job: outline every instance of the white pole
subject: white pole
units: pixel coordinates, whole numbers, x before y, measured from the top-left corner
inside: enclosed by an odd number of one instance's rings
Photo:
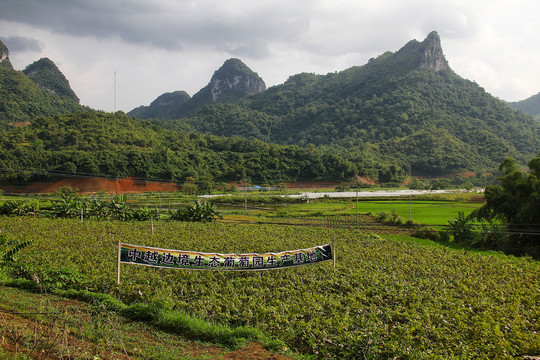
[[[117,284],[120,284],[120,269],[121,251],[121,244],[119,239],[118,244],[118,249],[117,266]]]
[[[244,184],[245,192],[245,215],[247,215],[247,183]]]
[[[359,215],[358,212],[359,212],[358,195],[358,185],[357,183],[356,190],[356,226],[358,229],[359,222],[359,218],[358,220]]]
[[[411,201],[411,195],[409,195],[409,222],[410,224],[412,220],[412,216]]]
[[[117,86],[116,81],[116,69],[114,72],[114,104],[113,111],[115,114],[116,110],[116,102],[117,94],[116,90]]]
[[[336,241],[335,238],[332,242],[332,250],[333,264],[334,270],[336,267]]]

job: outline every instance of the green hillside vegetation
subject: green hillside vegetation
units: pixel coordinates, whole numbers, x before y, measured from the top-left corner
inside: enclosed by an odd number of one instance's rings
[[[358,158],[358,153],[368,153],[392,163],[401,171],[418,175],[439,175],[459,171],[493,171],[507,155],[524,163],[540,149],[540,123],[487,93],[478,85],[460,77],[449,68],[440,48],[438,35],[432,32],[423,42],[411,41],[396,53],[387,52],[364,65],[325,75],[319,75],[304,73],[292,76],[283,84],[246,98],[236,106],[211,105],[190,118],[164,122],[164,126],[180,128],[188,126],[198,131],[221,135],[234,134],[282,144],[289,144],[322,146],[350,159]],[[429,49],[435,55],[424,58]]]
[[[161,95],[148,106],[141,106],[129,112],[129,115],[143,119],[154,118],[152,117],[164,119],[175,117],[177,113],[182,112],[182,107],[192,98],[185,91],[176,91],[175,92],[167,93]]]
[[[42,116],[50,116],[69,113],[82,110],[86,108],[78,104],[78,102],[68,97],[55,95],[41,89],[28,77],[23,72],[5,69],[0,67],[0,128],[6,128],[9,123],[32,121],[35,117]]]
[[[524,100],[516,102],[511,102],[507,104],[515,109],[519,110],[534,117],[535,119],[540,120],[540,93],[532,96]]]
[[[13,67],[9,59],[9,50],[6,46],[1,40],[0,42],[0,68],[8,69],[9,70],[13,70]]]
[[[53,62],[47,58],[43,58],[26,67],[26,69],[22,72],[29,77],[33,81],[42,89],[47,92],[61,96],[67,97],[77,102],[80,100],[78,98],[71,88],[68,81]]]
[[[347,181],[360,174],[380,183],[399,185],[411,175],[437,176],[460,171],[493,172],[508,155],[523,164],[540,151],[540,122],[493,97],[476,84],[461,78],[450,69],[443,55],[438,35],[433,31],[423,42],[412,40],[396,53],[387,52],[363,65],[325,75],[303,73],[291,76],[284,84],[267,89],[261,78],[238,59],[229,59],[214,74],[209,84],[192,97],[181,91],[163,94],[150,105],[132,110],[139,117],[152,117],[151,122],[130,118],[121,113],[106,115],[80,106],[67,81],[51,60],[41,59],[22,72],[0,68],[0,120],[2,151],[3,181],[28,181],[36,178],[36,172],[59,172],[117,177],[125,176],[182,181],[189,178],[208,184],[246,179],[260,183],[326,180]],[[27,128],[11,129],[9,123],[32,122],[36,122]]]
[[[246,179],[258,183],[277,183],[287,181],[302,181],[325,180],[346,181],[353,178],[358,170],[352,163],[336,155],[323,152],[314,148],[303,148],[296,146],[283,146],[239,138],[230,138],[166,130],[150,122],[129,117],[121,112],[110,114],[98,112],[83,112],[59,116],[37,118],[28,126],[0,132],[0,161],[2,165],[1,182],[22,182],[47,178],[44,174],[55,172],[63,175],[78,174],[118,177],[132,176],[147,179],[158,179],[182,182],[191,177],[204,189],[209,189],[215,182],[241,181]]]
[[[127,113],[130,116],[135,116],[144,119],[176,119],[186,117],[192,115],[206,105],[217,103],[238,103],[242,99],[250,95],[266,89],[264,82],[259,76],[240,60],[235,58],[231,58],[226,61],[213,75],[209,83],[203,88],[191,97],[183,91],[176,91],[172,93],[166,93],[161,95],[148,106],[141,106]]]

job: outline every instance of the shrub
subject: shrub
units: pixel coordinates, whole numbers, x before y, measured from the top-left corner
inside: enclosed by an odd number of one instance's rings
[[[422,227],[412,232],[411,236],[422,239],[427,239],[435,241],[439,239],[439,233],[435,229],[426,227]]]
[[[475,239],[475,225],[471,221],[470,217],[465,216],[463,212],[459,212],[458,217],[452,220],[448,221],[448,233],[453,236],[454,242],[458,243],[473,244]]]
[[[176,211],[169,211],[169,220],[175,220],[193,222],[209,222],[213,221],[217,218],[222,219],[223,217],[218,211],[216,205],[206,202],[197,201],[194,205],[189,205],[183,209],[179,209]]]
[[[403,225],[404,221],[402,217],[398,215],[397,215],[394,210],[393,212],[377,212],[376,215],[376,219],[380,222],[384,224],[393,225]]]
[[[18,253],[23,249],[32,244],[31,240],[21,242],[19,241],[10,239],[6,234],[0,234],[0,257],[1,255],[0,261],[3,263],[13,263]]]

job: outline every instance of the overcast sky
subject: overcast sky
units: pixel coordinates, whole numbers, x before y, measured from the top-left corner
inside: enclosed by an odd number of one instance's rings
[[[192,95],[208,83],[212,75],[228,58],[237,57],[263,78],[268,87],[283,83],[289,76],[302,72],[325,74],[364,64],[371,58],[388,51],[396,51],[412,39],[423,40],[433,29],[441,36],[443,50],[451,68],[464,78],[475,81],[493,95],[507,101],[522,100],[540,92],[540,27],[538,23],[540,1],[534,0],[208,0],[0,0],[0,38],[10,49],[10,59],[15,69],[20,70],[42,57],[48,57],[59,67],[84,105],[100,110],[114,111],[114,74],[116,70],[117,93],[116,110],[129,111],[140,105],[147,105],[162,93],[183,89]]]

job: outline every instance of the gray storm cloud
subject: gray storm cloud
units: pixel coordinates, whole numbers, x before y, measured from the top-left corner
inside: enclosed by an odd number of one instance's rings
[[[12,54],[19,52],[31,51],[32,52],[40,52],[43,48],[43,44],[39,41],[35,39],[26,37],[14,36],[5,38],[0,36],[0,39],[8,48]]]
[[[309,22],[305,17],[309,11],[298,8],[290,2],[276,3],[271,7],[263,6],[251,7],[240,4],[235,8],[234,2],[226,2],[233,7],[215,6],[216,2],[211,1],[181,2],[175,3],[159,1],[150,2],[132,1],[31,0],[4,0],[0,14],[0,20],[23,23],[61,34],[76,37],[119,38],[128,43],[146,45],[172,51],[181,50],[184,44],[194,44],[198,46],[206,46],[237,55],[246,55],[257,58],[268,54],[268,44],[275,41],[290,41],[309,28]]]

